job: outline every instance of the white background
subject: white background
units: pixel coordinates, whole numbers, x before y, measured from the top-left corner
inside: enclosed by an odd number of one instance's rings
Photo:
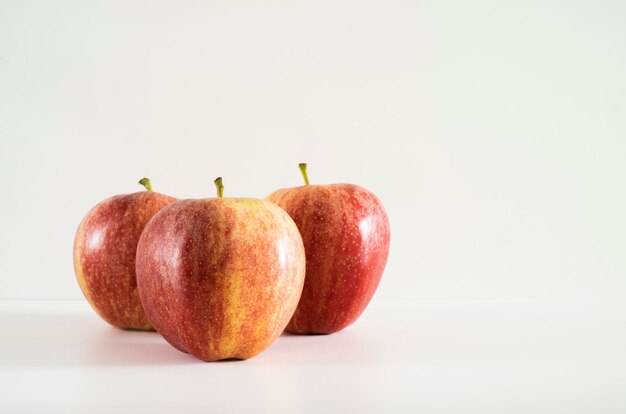
[[[479,299],[484,300],[605,298],[626,294],[626,7],[623,2],[470,2],[366,1],[292,2],[0,1],[0,187],[2,191],[0,222],[0,298],[81,298],[71,260],[74,231],[84,214],[97,202],[111,195],[142,190],[135,182],[143,176],[151,177],[157,191],[184,198],[214,196],[213,178],[223,175],[228,196],[263,197],[279,187],[301,185],[297,162],[308,161],[313,183],[352,182],[373,190],[387,207],[392,227],[391,255],[377,297],[388,299]]]
[[[317,411],[315,405],[289,409],[289,402],[323,401],[319,408],[440,412],[618,412],[625,409],[626,370],[623,299],[626,289],[626,3],[619,1],[191,1],[0,1],[0,300],[0,373],[0,384],[9,391],[0,406],[15,411],[56,407],[60,412],[126,409],[151,402],[157,408],[168,407],[167,394],[224,409],[270,407],[277,411]],[[281,338],[262,356],[238,365],[204,366],[166,346],[158,335],[134,336],[108,328],[81,301],[33,304],[16,299],[82,299],[72,268],[72,243],[78,222],[93,205],[110,195],[139,191],[138,179],[150,176],[157,191],[184,198],[214,196],[213,178],[223,175],[227,196],[263,197],[278,188],[302,184],[297,163],[307,161],[312,183],[355,182],[377,193],[388,210],[393,231],[389,263],[371,307],[356,325],[330,338]],[[212,368],[222,377],[208,400],[202,384],[216,384]],[[122,399],[123,390],[139,384],[138,399]],[[256,398],[238,399],[248,388]]]

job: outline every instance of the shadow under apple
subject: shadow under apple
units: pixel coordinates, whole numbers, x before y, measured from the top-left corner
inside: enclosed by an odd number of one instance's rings
[[[47,367],[80,366],[103,367],[126,366],[154,366],[192,364],[200,362],[194,358],[178,351],[168,344],[158,333],[151,331],[136,331],[116,329],[97,319],[96,315],[88,315],[69,313],[8,313],[2,312],[0,316],[0,366],[11,367]]]

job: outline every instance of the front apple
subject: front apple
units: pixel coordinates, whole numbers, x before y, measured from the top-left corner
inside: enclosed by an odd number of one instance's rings
[[[216,179],[219,198],[178,201],[165,208],[148,223],[139,241],[136,265],[138,286],[142,302],[151,323],[166,340],[178,349],[206,361],[226,359],[246,359],[257,355],[269,346],[283,331],[296,307],[302,291],[305,271],[305,257],[302,239],[294,222],[282,209],[270,202],[258,199],[222,198],[221,179]]]
[[[371,299],[378,285],[387,261],[390,238],[388,217],[380,201],[374,194],[359,186],[348,184],[320,185],[309,185],[305,164],[300,165],[306,186],[278,190],[267,198],[281,207],[293,218],[302,236],[306,253],[306,278],[301,300],[286,330],[292,333],[331,333],[341,330],[355,321],[362,313]]]

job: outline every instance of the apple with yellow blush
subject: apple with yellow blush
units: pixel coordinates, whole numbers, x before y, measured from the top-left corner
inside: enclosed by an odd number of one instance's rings
[[[248,359],[262,352],[282,333],[297,305],[303,288],[305,271],[305,255],[302,239],[294,222],[285,211],[269,201],[250,198],[224,198],[222,181],[219,177],[215,182],[218,192],[218,198],[181,200],[167,206],[154,216],[146,226],[138,244],[136,263],[137,282],[141,299],[149,320],[160,334],[177,349],[191,354],[204,361],[213,361],[225,359]]]

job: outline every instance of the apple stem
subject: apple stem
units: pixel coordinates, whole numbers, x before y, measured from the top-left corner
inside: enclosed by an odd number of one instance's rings
[[[145,188],[148,192],[152,192],[153,190],[150,179],[148,178],[142,178],[138,183],[144,186]]]
[[[301,172],[304,179],[305,185],[307,186],[309,185],[309,181],[307,173],[307,164],[305,163],[300,163],[299,166]]]
[[[215,187],[216,185],[217,193],[219,198],[222,198],[224,193],[224,187],[222,181],[222,177],[219,177],[214,180]]]

